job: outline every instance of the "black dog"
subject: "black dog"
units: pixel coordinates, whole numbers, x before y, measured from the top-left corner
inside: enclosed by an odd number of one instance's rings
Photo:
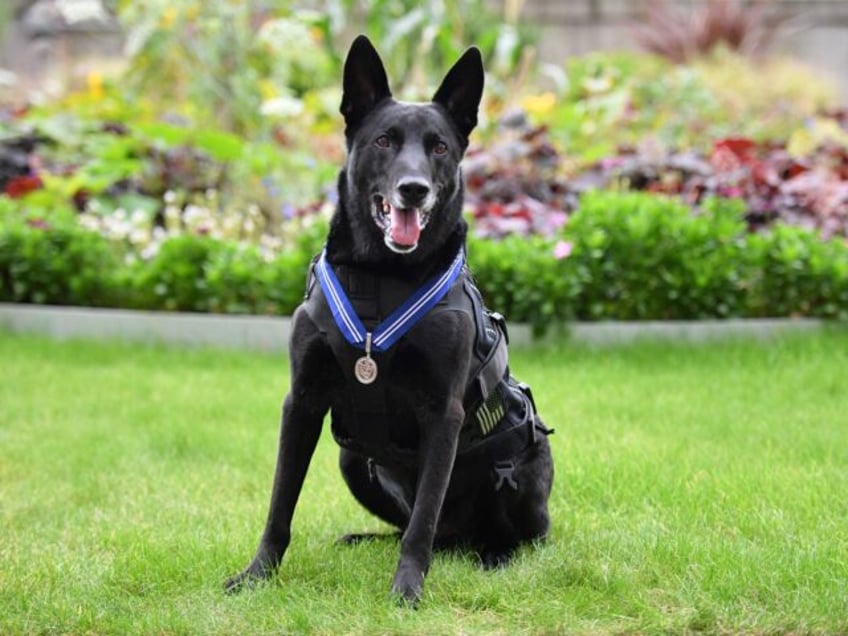
[[[420,598],[435,544],[474,548],[487,568],[505,563],[521,543],[545,538],[549,525],[547,502],[553,478],[548,432],[537,415],[529,388],[516,382],[508,372],[504,319],[486,310],[464,262],[466,225],[461,216],[463,188],[459,164],[476,123],[484,76],[479,50],[470,48],[448,73],[430,104],[410,104],[392,100],[383,64],[367,37],[356,38],[345,62],[342,102],[348,157],[338,181],[339,202],[322,255],[313,264],[305,301],[294,314],[290,346],[292,385],[284,403],[276,472],[266,528],[251,564],[225,585],[230,592],[271,575],[289,545],[292,514],[327,411],[332,413],[332,434],[341,446],[340,467],[351,492],[369,511],[403,531],[399,560],[391,592],[412,603]],[[348,535],[350,541],[369,535]]]

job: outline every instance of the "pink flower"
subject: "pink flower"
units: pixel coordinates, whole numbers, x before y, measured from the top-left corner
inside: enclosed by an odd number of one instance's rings
[[[555,211],[550,213],[550,223],[553,229],[558,229],[562,227],[567,223],[568,219],[568,215],[562,212]]]
[[[553,255],[557,260],[561,260],[567,258],[572,252],[573,248],[573,244],[569,241],[559,240],[555,245],[553,249]]]

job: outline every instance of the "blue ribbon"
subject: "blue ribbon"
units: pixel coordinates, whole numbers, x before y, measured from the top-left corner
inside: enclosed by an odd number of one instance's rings
[[[370,348],[381,352],[387,350],[404,335],[445,296],[458,277],[463,267],[465,260],[464,251],[461,247],[454,260],[446,271],[434,277],[410,296],[369,334],[351,304],[341,284],[326,259],[326,248],[322,253],[315,267],[315,271],[334,319],[344,338],[352,345],[370,352]],[[370,343],[366,342],[370,334]]]

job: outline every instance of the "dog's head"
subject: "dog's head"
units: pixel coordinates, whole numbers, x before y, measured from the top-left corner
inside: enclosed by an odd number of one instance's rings
[[[402,255],[431,251],[441,245],[461,221],[462,179],[459,165],[468,144],[468,137],[477,123],[477,113],[483,89],[484,75],[480,51],[475,48],[468,49],[447,74],[431,102],[414,104],[395,101],[392,97],[384,67],[376,50],[365,36],[359,36],[352,44],[345,63],[341,111],[345,120],[348,157],[340,184],[340,195],[349,221],[355,252],[376,249]]]

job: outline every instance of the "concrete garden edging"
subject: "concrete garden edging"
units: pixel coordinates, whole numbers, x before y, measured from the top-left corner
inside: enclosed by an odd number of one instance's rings
[[[0,303],[0,328],[15,333],[29,333],[43,335],[58,340],[81,338],[118,340],[188,346],[207,346],[232,349],[275,351],[287,351],[291,318],[281,317],[190,313]],[[534,341],[528,324],[513,324],[509,326],[511,343],[518,345],[550,342],[566,333],[573,341],[596,345],[605,345],[629,342],[641,339],[703,341],[736,337],[761,339],[787,332],[809,331],[821,328],[827,321],[815,319],[730,319],[725,320],[683,321],[588,322],[574,323],[554,330],[540,341]]]

